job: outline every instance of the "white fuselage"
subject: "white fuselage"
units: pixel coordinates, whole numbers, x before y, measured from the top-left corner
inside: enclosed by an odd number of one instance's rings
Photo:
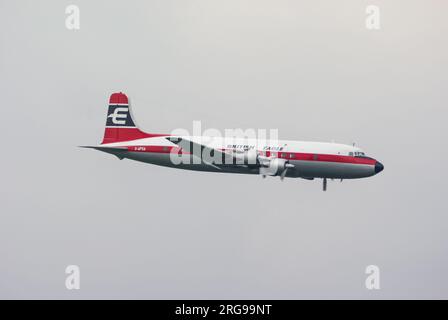
[[[233,138],[188,136],[180,138],[218,150],[229,152],[243,153],[249,150],[254,150],[263,157],[285,159],[295,167],[286,173],[286,177],[299,177],[308,179],[317,178],[331,178],[348,179],[368,177],[377,173],[376,167],[377,161],[364,155],[361,149],[353,146],[335,143],[278,140],[274,142],[261,140]],[[190,152],[186,152],[168,139],[165,135],[128,141],[102,144],[102,150],[116,155],[121,158],[126,158],[158,165],[183,169],[202,171],[234,173],[259,174],[259,168],[252,166],[241,166],[230,164],[218,167],[205,163],[196,161]],[[183,163],[178,161],[179,154],[182,154]],[[105,149],[110,148],[110,152]]]

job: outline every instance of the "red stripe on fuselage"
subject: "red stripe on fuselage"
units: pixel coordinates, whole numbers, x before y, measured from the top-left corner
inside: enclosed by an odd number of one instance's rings
[[[127,147],[128,151],[136,152],[157,153],[173,153],[190,154],[187,152],[183,152],[181,148],[177,147],[165,146],[129,146]]]
[[[306,153],[284,152],[278,152],[276,157],[294,161],[309,161],[330,162],[347,163],[354,164],[371,165],[375,165],[376,160],[370,158],[366,158],[349,156],[326,154]],[[127,146],[128,151],[136,152],[157,153],[174,153],[189,154],[189,152],[183,152],[180,147],[162,146]]]

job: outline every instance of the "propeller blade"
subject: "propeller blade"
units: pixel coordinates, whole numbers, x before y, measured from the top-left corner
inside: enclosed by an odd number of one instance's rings
[[[283,172],[282,172],[280,177],[281,181],[283,181],[286,175],[288,168],[287,166]]]
[[[323,191],[326,191],[327,189],[327,178],[324,178],[323,181]]]
[[[294,165],[289,163],[286,163],[285,166],[285,170],[281,173],[280,178],[283,181],[289,168],[294,168]]]

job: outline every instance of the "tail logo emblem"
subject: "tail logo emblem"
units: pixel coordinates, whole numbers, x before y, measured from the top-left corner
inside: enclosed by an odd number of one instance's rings
[[[126,120],[128,115],[128,107],[118,107],[120,108],[116,108],[113,113],[108,116],[108,118],[112,118],[112,123],[118,125],[122,125],[126,124]],[[119,119],[123,119],[124,120],[119,120]]]

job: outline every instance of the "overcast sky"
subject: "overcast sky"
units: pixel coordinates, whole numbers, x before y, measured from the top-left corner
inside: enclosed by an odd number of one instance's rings
[[[448,44],[447,2],[438,0],[378,1],[281,0],[171,1],[23,1],[0,0],[0,71],[2,156],[0,160],[0,298],[235,298],[295,299],[300,298],[448,298],[448,207],[446,199]],[[277,128],[281,139],[354,143],[386,166],[382,174],[366,179],[329,182],[327,193],[322,192],[321,181],[269,178],[182,171],[125,160],[92,150],[78,149],[77,145],[96,144],[102,140],[108,96],[115,91],[124,91],[130,98],[137,121],[144,131],[168,133],[175,128],[192,129],[192,121],[201,120],[204,128]],[[81,268],[81,289],[68,291],[65,286],[65,267],[74,264]],[[373,264],[380,268],[381,290],[365,289],[365,267]],[[380,6],[381,30],[368,30],[365,26],[367,4]],[[65,9],[70,3],[80,6],[80,30],[67,30]]]

